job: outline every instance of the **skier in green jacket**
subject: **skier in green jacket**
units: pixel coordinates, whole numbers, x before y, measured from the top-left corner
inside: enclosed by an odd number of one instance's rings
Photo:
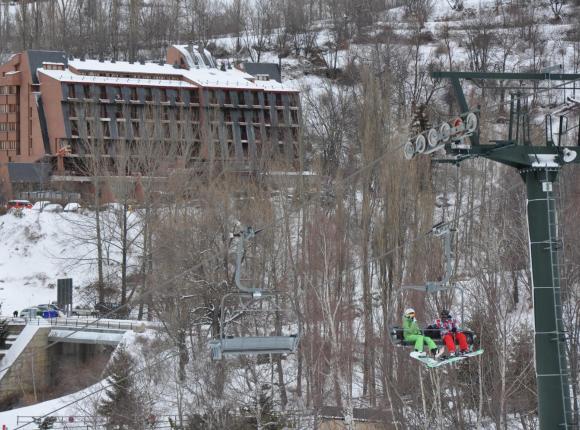
[[[415,311],[411,307],[405,310],[403,318],[403,337],[406,342],[414,342],[415,352],[411,354],[415,357],[427,356],[425,352],[423,352],[424,343],[426,343],[433,357],[435,357],[438,351],[436,344],[430,337],[423,335],[415,318]]]

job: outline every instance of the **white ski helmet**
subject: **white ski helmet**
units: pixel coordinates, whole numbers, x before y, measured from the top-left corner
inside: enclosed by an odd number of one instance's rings
[[[404,312],[404,316],[406,317],[410,317],[410,316],[415,314],[415,310],[412,308],[407,308]]]

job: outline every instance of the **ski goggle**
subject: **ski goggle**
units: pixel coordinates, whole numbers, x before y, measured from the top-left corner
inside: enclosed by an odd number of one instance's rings
[[[415,316],[415,312],[410,312],[412,313],[407,313],[406,316],[409,317],[413,317]]]

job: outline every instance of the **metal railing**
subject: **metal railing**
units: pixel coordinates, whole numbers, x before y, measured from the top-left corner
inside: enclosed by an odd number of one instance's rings
[[[26,325],[49,326],[64,326],[68,327],[92,329],[97,328],[107,329],[130,330],[154,327],[158,327],[160,324],[155,322],[136,320],[122,320],[108,319],[86,318],[79,317],[69,318],[58,317],[56,318],[23,318],[13,319],[14,322],[24,321]]]

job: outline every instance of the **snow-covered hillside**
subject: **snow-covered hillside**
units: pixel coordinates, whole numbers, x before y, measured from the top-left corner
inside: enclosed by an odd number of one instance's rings
[[[31,209],[24,209],[22,218],[10,213],[0,217],[0,289],[0,297],[2,301],[2,314],[10,314],[16,310],[57,300],[57,278],[72,278],[74,287],[73,302],[78,305],[80,297],[79,289],[94,281],[97,271],[94,263],[96,256],[96,248],[94,244],[94,214],[90,212],[78,213],[65,213],[41,212]],[[109,247],[108,252],[113,272],[116,253],[115,247]],[[114,213],[106,212],[102,215],[111,222],[104,225],[114,225]],[[111,234],[111,230],[104,228],[104,234]]]

